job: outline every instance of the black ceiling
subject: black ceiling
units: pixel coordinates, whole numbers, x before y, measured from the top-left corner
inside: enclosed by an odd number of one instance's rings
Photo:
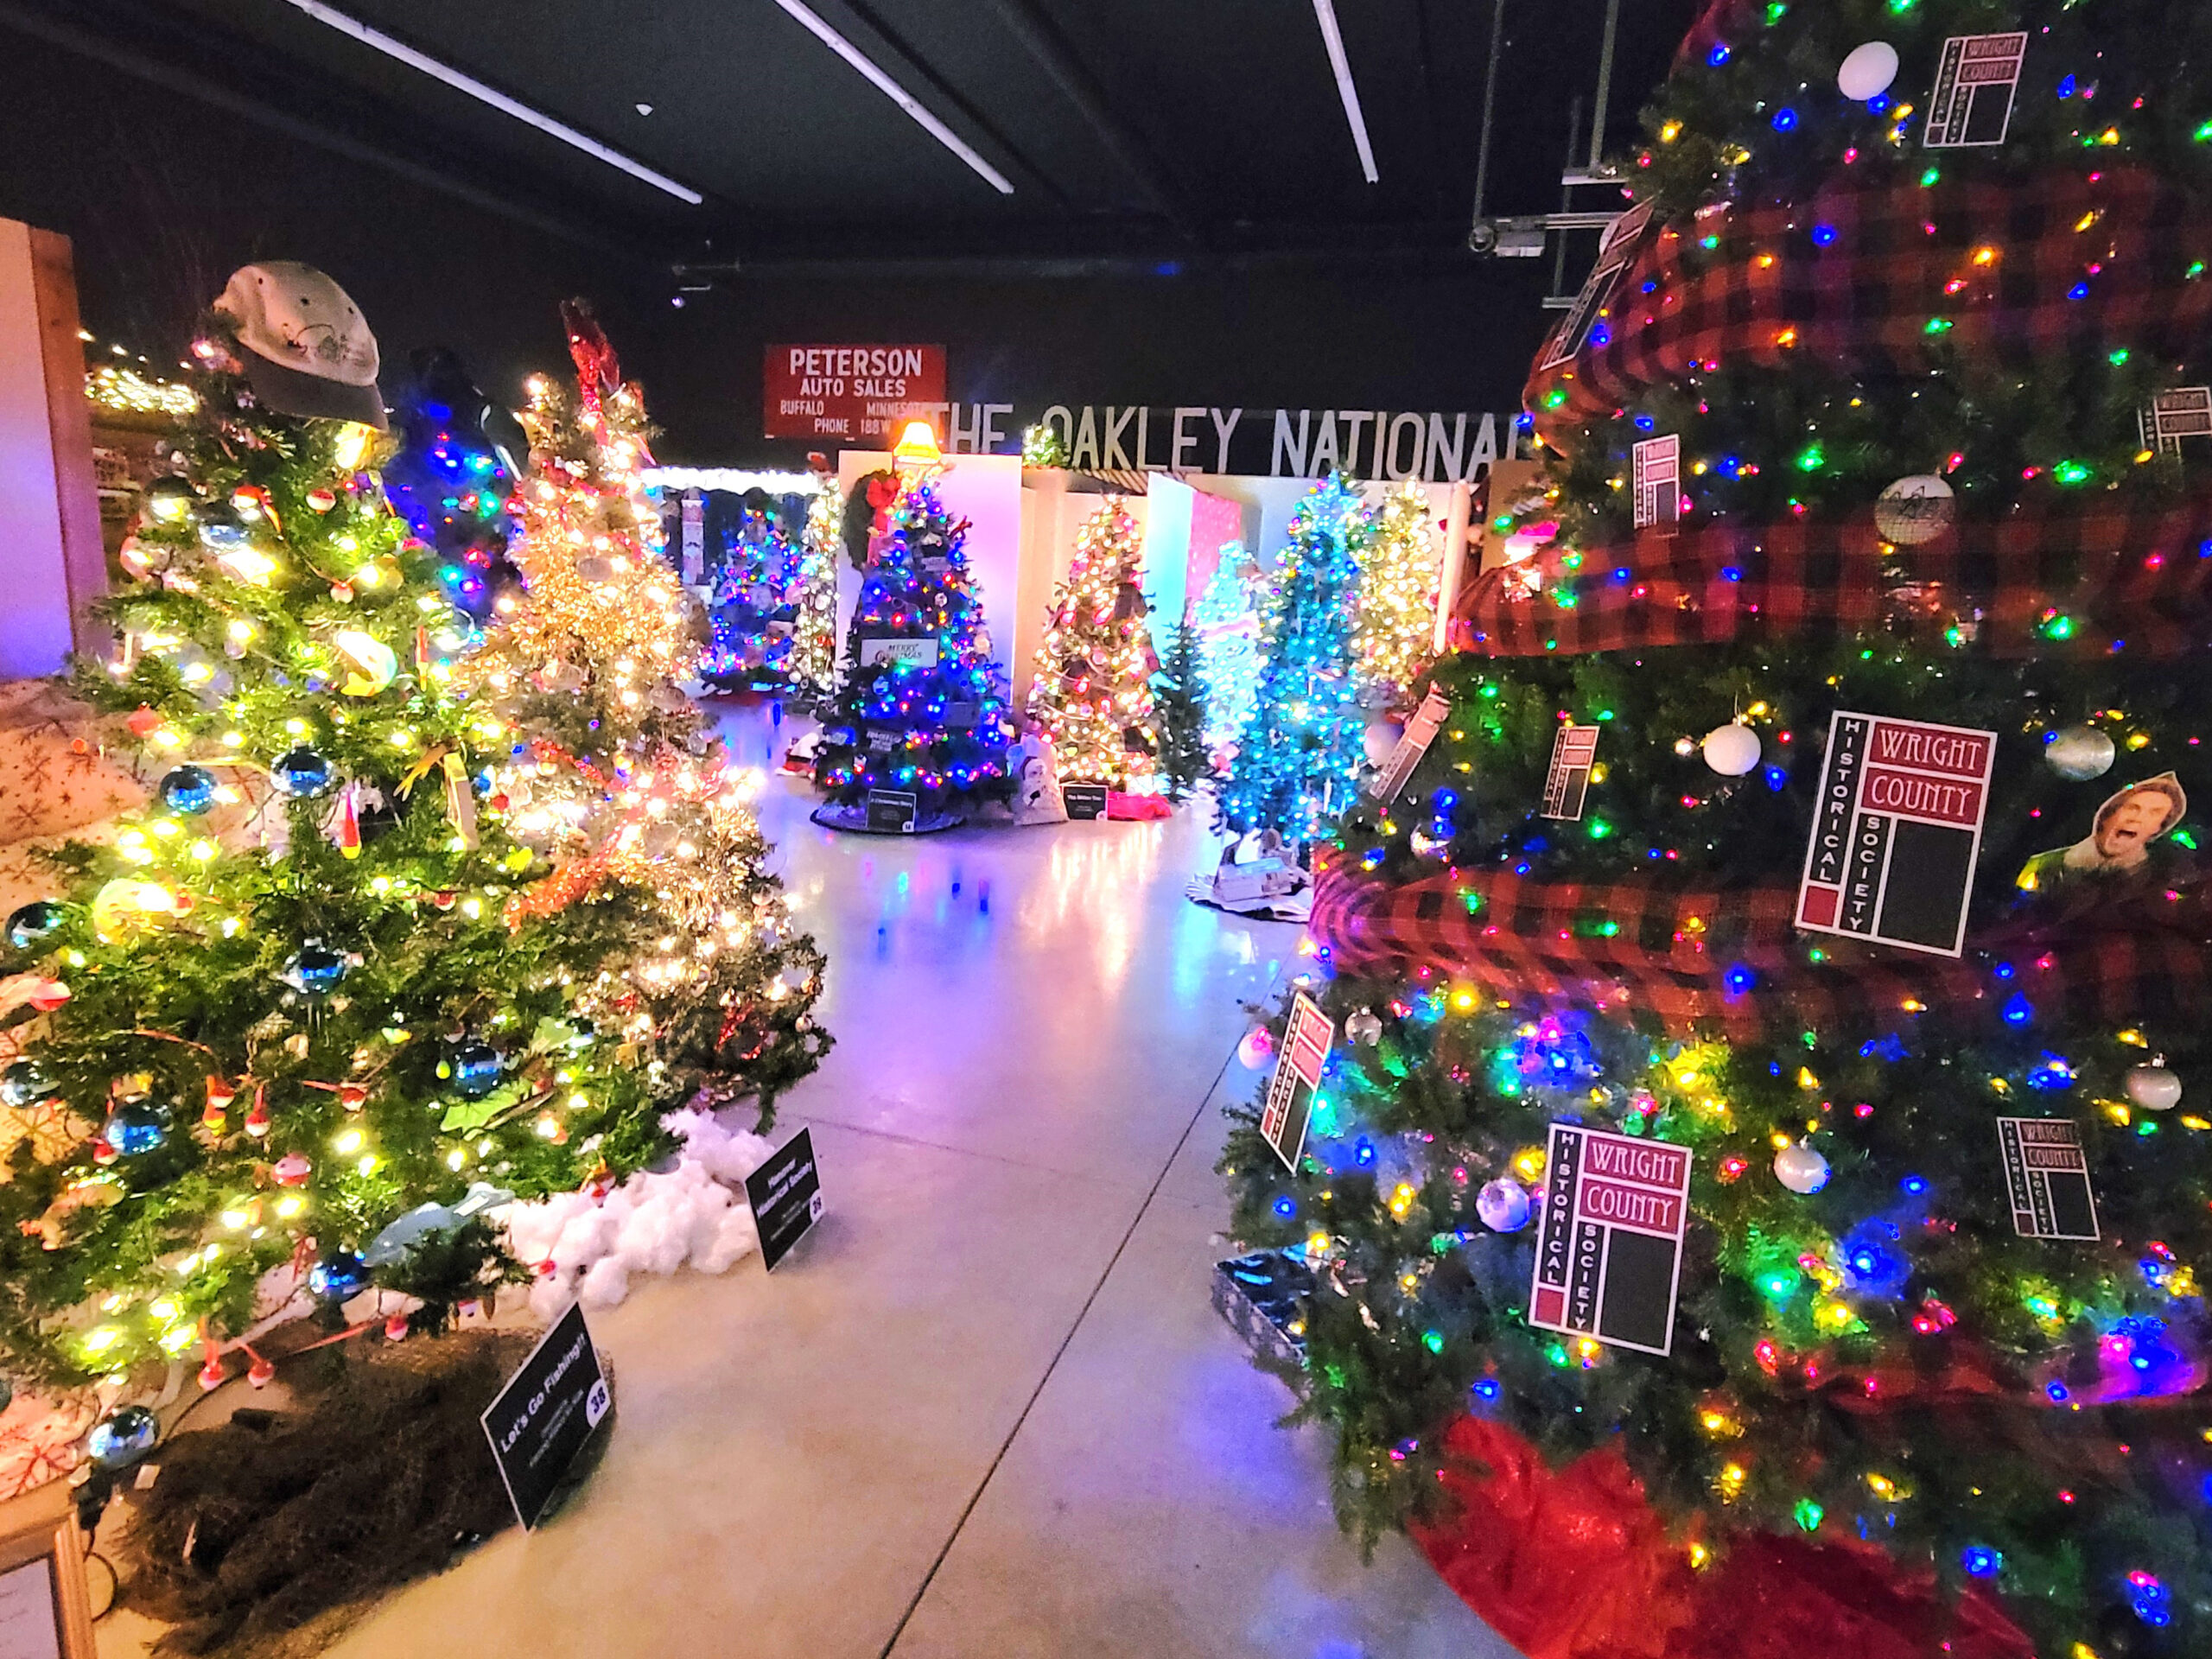
[[[1471,213],[1491,8],[1487,0],[1334,0],[1381,177],[1364,182],[1310,0],[812,0],[812,8],[1013,183],[1001,195],[772,0],[338,0],[334,7],[698,190],[705,200],[689,205],[363,44],[282,0],[0,0],[0,19],[123,72],[245,113],[292,137],[372,158],[498,212],[663,264],[982,257],[1186,257],[1456,247]],[[1507,0],[1491,201],[1497,212],[1555,208],[1571,100],[1593,90],[1605,0]],[[1618,148],[1695,9],[1695,0],[1629,0],[1623,9],[1608,132]]]

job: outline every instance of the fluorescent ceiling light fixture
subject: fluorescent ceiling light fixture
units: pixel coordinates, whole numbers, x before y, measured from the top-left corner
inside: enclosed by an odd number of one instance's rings
[[[1332,0],[1313,0],[1313,7],[1366,182],[1377,183],[1379,175],[1357,94],[1334,10]]]
[[[702,204],[701,194],[475,79],[317,0],[289,0],[289,3],[309,16],[352,38],[690,205]]]
[[[847,39],[801,0],[775,0],[779,8],[832,50],[999,193],[1009,196],[1014,188],[1008,180]]]

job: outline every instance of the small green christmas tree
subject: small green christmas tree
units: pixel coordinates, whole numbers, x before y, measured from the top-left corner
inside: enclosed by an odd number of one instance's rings
[[[1209,696],[1200,664],[1201,655],[1195,628],[1186,620],[1174,626],[1166,658],[1154,683],[1154,725],[1159,746],[1158,766],[1171,800],[1180,802],[1202,781],[1214,775],[1205,730]]]

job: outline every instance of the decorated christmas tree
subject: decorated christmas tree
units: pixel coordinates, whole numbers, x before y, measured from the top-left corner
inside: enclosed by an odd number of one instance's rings
[[[1373,534],[1358,549],[1359,581],[1353,626],[1353,650],[1363,699],[1376,706],[1394,707],[1403,700],[1415,677],[1433,656],[1440,550],[1433,514],[1425,486],[1410,481],[1389,493],[1375,518]]]
[[[1706,11],[1647,116],[1629,212],[1535,367],[1525,399],[1550,466],[1553,544],[1468,586],[1434,687],[1449,706],[1404,790],[1351,815],[1315,897],[1313,929],[1334,977],[1313,988],[1336,1039],[1313,1091],[1291,1078],[1229,1148],[1244,1236],[1294,1246],[1315,1274],[1299,1380],[1306,1413],[1335,1428],[1342,1513],[1362,1530],[1405,1523],[1473,1605],[1530,1648],[1676,1656],[1796,1652],[2108,1658],[2211,1651],[2211,1331],[2196,1271],[2212,1257],[2212,1128],[2202,799],[2212,692],[2194,663],[2212,622],[2212,480],[2205,471],[2212,130],[2192,68],[2212,59],[2212,10],[2152,0],[1842,0],[1825,5],[1722,3]],[[1573,1607],[1535,1587],[1575,1551]]]
[[[1205,730],[1209,696],[1201,666],[1201,655],[1195,629],[1187,620],[1175,625],[1166,659],[1154,680],[1154,725],[1158,744],[1158,769],[1170,799],[1179,802],[1214,773]]]
[[[387,498],[419,537],[442,556],[439,577],[453,603],[480,624],[490,613],[499,592],[512,585],[513,573],[504,555],[512,526],[507,503],[515,481],[485,426],[490,406],[454,353],[435,348],[416,353],[413,378],[401,396],[397,413],[401,447],[382,470]]]
[[[950,827],[979,800],[1001,796],[1007,788],[1004,673],[992,658],[979,594],[969,576],[964,550],[967,521],[948,515],[925,467],[910,471],[888,510],[887,533],[874,537],[847,643],[842,685],[825,717],[815,776],[832,798],[815,814],[816,820],[836,828],[866,828],[870,791],[913,796],[912,827],[918,831]]]
[[[60,857],[52,896],[20,907],[6,922],[5,1039],[14,1056],[0,1076],[10,1178],[0,1185],[0,1359],[11,1376],[66,1382],[202,1356],[207,1383],[240,1368],[226,1350],[295,1287],[333,1311],[372,1281],[423,1299],[413,1322],[435,1330],[458,1302],[521,1270],[476,1214],[501,1192],[542,1194],[641,1165],[661,1150],[659,1071],[639,1065],[601,973],[627,930],[621,918],[509,927],[508,913],[549,870],[478,798],[473,779],[512,739],[500,720],[455,696],[447,658],[467,637],[439,576],[440,557],[387,505],[375,467],[385,449],[374,338],[343,292],[320,271],[274,263],[237,272],[194,344],[200,409],[181,438],[185,472],[152,483],[130,547],[144,577],[105,601],[119,651],[79,673],[85,695],[118,712],[162,771],[155,799],[101,845],[73,845]]]
[[[515,741],[493,772],[493,801],[523,837],[556,859],[554,873],[513,901],[510,917],[636,918],[627,946],[592,979],[590,989],[619,1019],[615,1027],[657,1073],[707,1085],[721,1098],[757,1096],[764,1104],[816,1065],[829,1040],[810,1019],[824,960],[810,937],[794,929],[741,779],[677,682],[690,678],[700,656],[691,601],[659,552],[660,526],[642,479],[651,438],[642,400],[587,308],[579,301],[563,308],[580,388],[573,399],[548,378],[534,378],[522,418],[532,448],[514,551],[525,591],[459,671],[489,702]]]
[[[1105,784],[1116,789],[1144,791],[1152,782],[1158,742],[1154,726],[1152,676],[1159,667],[1145,620],[1148,607],[1139,584],[1142,548],[1136,524],[1117,496],[1110,498],[1078,528],[1071,566],[1055,594],[1046,629],[1035,653],[1027,712],[1053,743],[1059,778]]]
[[[793,597],[794,623],[787,670],[793,691],[812,703],[826,701],[836,690],[837,664],[836,614],[838,562],[842,545],[843,506],[824,457],[815,454],[809,457],[815,481],[802,535],[796,590]]]
[[[1231,543],[1221,549],[1220,563],[1193,605],[1191,620],[1198,636],[1200,677],[1208,690],[1205,733],[1209,749],[1219,753],[1233,744],[1253,712],[1261,664],[1259,601],[1264,588],[1260,572],[1239,544]]]
[[[1351,637],[1361,554],[1372,531],[1371,516],[1356,489],[1333,474],[1324,479],[1302,499],[1288,526],[1289,542],[1273,572],[1262,604],[1260,661],[1252,711],[1239,734],[1236,753],[1219,791],[1220,816],[1233,831],[1275,830],[1294,846],[1316,838],[1350,806],[1363,759],[1364,716],[1359,708]]]
[[[702,677],[727,688],[768,691],[785,684],[796,613],[794,601],[801,555],[763,499],[762,505],[747,507],[740,524],[728,533],[722,562],[716,574],[709,612],[713,639],[701,662]]]

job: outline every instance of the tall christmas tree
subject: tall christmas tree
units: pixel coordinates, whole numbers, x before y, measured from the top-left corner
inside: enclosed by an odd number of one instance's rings
[[[0,1094],[11,1151],[0,1195],[0,1353],[10,1375],[68,1382],[205,1352],[204,1382],[238,1368],[223,1351],[263,1313],[264,1275],[279,1268],[333,1310],[372,1281],[425,1299],[416,1322],[433,1327],[482,1286],[519,1273],[475,1212],[497,1189],[536,1195],[639,1166],[660,1152],[659,1087],[587,992],[626,932],[619,918],[508,928],[505,915],[546,867],[478,804],[471,778],[511,740],[500,721],[454,695],[446,654],[465,641],[439,575],[439,557],[388,507],[374,466],[384,450],[374,337],[337,285],[306,266],[270,263],[237,273],[195,342],[200,410],[181,441],[185,471],[149,485],[131,548],[146,576],[105,604],[122,647],[79,682],[166,766],[156,799],[105,845],[67,849],[51,897],[19,908],[6,923],[8,1064]],[[429,1202],[408,1240],[378,1236],[407,1210]]]
[[[825,702],[836,690],[837,664],[836,614],[838,562],[842,545],[843,506],[824,457],[816,454],[809,457],[815,481],[803,531],[788,671],[793,691],[810,702]]]
[[[2196,67],[2212,60],[2212,10],[2157,0],[1841,0],[1824,5],[1721,3],[1701,18],[1646,118],[1634,203],[1532,374],[1526,401],[1549,460],[1558,539],[1459,596],[1456,653],[1434,671],[1451,710],[1398,799],[1353,813],[1314,900],[1314,931],[1337,975],[1318,995],[1338,1030],[1304,1141],[1247,1122],[1228,1152],[1247,1236],[1296,1245],[1317,1270],[1300,1387],[1338,1435],[1340,1504],[1361,1528],[1405,1522],[1479,1610],[1563,1643],[1560,1605],[1539,1601],[1547,1503],[1579,1505],[1577,1650],[1685,1655],[1849,1651],[2117,1658],[2211,1651],[2212,1328],[2195,1272],[2212,1261],[2212,1053],[2202,797],[2212,690],[2192,669],[2212,621],[2212,480],[2204,471],[2212,136]]]
[[[1027,712],[1052,741],[1060,779],[1105,783],[1116,789],[1141,791],[1151,784],[1159,742],[1154,727],[1151,677],[1159,667],[1145,620],[1148,608],[1139,583],[1142,547],[1136,524],[1117,496],[1110,498],[1078,528],[1071,566],[1055,594],[1047,626],[1035,654]]]
[[[1376,706],[1393,706],[1403,701],[1417,675],[1433,656],[1440,550],[1439,540],[1427,489],[1411,480],[1389,493],[1375,518],[1374,532],[1358,550],[1359,581],[1353,624],[1353,648],[1363,699]]]
[[[1294,845],[1315,838],[1351,805],[1363,755],[1364,718],[1358,706],[1351,636],[1361,553],[1371,532],[1371,517],[1357,490],[1333,474],[1322,480],[1301,501],[1289,524],[1289,541],[1272,576],[1262,604],[1261,661],[1252,713],[1239,734],[1237,752],[1218,795],[1222,818],[1236,833],[1273,829]]]
[[[401,448],[383,469],[387,497],[419,537],[442,556],[439,576],[451,601],[480,623],[490,613],[499,592],[512,583],[505,549],[512,525],[507,503],[515,484],[505,461],[486,430],[490,404],[453,352],[435,348],[416,353],[412,378],[397,403]]]
[[[580,388],[573,400],[548,378],[533,379],[523,420],[531,444],[531,472],[520,493],[522,524],[513,549],[526,590],[459,671],[491,703],[516,739],[493,775],[493,801],[523,836],[556,858],[554,872],[510,905],[511,920],[568,916],[639,918],[633,944],[592,979],[588,991],[658,1076],[707,1084],[720,1096],[758,1096],[764,1104],[816,1065],[829,1040],[810,1019],[824,960],[810,938],[795,929],[741,779],[677,682],[690,677],[700,655],[690,601],[659,552],[660,522],[645,492],[650,435],[641,396],[582,301],[563,308]]]
[[[889,509],[889,533],[874,538],[847,644],[842,681],[826,715],[815,775],[833,798],[814,817],[834,828],[865,828],[868,792],[878,790],[914,794],[916,829],[944,828],[960,821],[971,804],[1004,793],[1007,785],[1004,672],[995,662],[963,549],[968,522],[950,518],[926,470],[910,473]]]

